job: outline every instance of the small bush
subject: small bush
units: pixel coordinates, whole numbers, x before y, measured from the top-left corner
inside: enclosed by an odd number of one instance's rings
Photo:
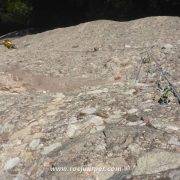
[[[119,13],[123,15],[123,14],[127,14],[128,12],[132,10],[133,6],[133,0],[113,0],[109,1],[111,2],[113,7],[119,10]]]
[[[3,8],[1,12],[1,21],[4,22],[13,23],[22,24],[26,24],[28,20],[30,14],[32,10],[32,7],[24,0],[6,0],[3,4]]]

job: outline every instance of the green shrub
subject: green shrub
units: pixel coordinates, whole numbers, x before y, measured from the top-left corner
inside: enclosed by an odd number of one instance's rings
[[[4,22],[10,23],[25,24],[27,23],[31,10],[32,12],[32,8],[28,3],[28,2],[24,0],[6,0],[3,4],[3,10],[1,12],[1,21]]]
[[[120,14],[125,14],[129,12],[133,7],[133,0],[112,0],[108,1],[111,2],[113,7],[117,9],[118,9]]]

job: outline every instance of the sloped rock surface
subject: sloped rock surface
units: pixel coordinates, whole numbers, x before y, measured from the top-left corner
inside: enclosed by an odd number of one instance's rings
[[[162,67],[167,71],[170,80],[179,90],[179,73],[178,69],[180,62],[180,47],[179,42],[180,28],[179,17],[151,17],[128,22],[98,21],[90,22],[73,27],[52,30],[39,34],[25,36],[14,40],[18,47],[18,50],[10,50],[0,47],[1,58],[0,65],[0,160],[0,174],[3,179],[111,179],[152,179],[165,178],[178,179],[180,172],[179,155],[180,151],[179,144],[180,131],[179,114],[179,105],[175,96],[171,92],[168,98],[168,103],[158,103],[162,92],[158,90],[157,81],[163,86],[168,84],[160,76],[153,61],[147,62],[141,65],[141,56],[147,55],[141,53],[153,45],[153,51]]]

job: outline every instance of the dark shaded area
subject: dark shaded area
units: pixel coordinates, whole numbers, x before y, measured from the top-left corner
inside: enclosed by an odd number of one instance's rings
[[[120,21],[126,21],[130,20],[144,17],[149,16],[158,16],[162,15],[171,16],[180,16],[180,0],[55,0],[51,1],[37,0],[26,0],[30,6],[34,7],[30,15],[27,20],[26,23],[4,22],[0,18],[0,34],[7,33],[16,30],[31,28],[30,27],[34,29],[29,31],[34,32],[43,31],[48,29],[52,29],[56,27],[62,27],[74,25],[84,22],[89,21],[100,19],[108,19]],[[4,0],[0,0],[1,10],[3,9],[3,4]]]

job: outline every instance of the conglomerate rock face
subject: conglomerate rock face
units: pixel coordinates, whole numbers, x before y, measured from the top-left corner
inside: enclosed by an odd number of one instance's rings
[[[180,112],[178,100],[178,92],[180,87],[179,77],[180,53],[180,19],[176,17],[151,17],[128,22],[100,21],[89,22],[72,27],[56,29],[38,34],[24,36],[13,40],[19,49],[10,50],[0,46],[0,159],[0,179],[84,179],[101,180],[108,179],[112,180],[117,179],[159,179],[163,178],[176,180],[180,178]],[[175,87],[177,93],[174,92],[162,74],[165,74],[168,79]],[[157,63],[162,67],[162,71],[158,70]]]

